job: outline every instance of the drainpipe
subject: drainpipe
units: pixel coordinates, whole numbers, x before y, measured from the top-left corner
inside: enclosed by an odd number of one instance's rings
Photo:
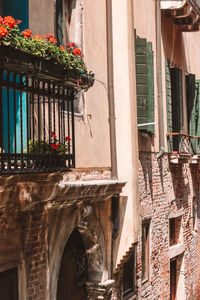
[[[161,17],[160,0],[156,0],[155,2],[156,22],[156,55],[157,83],[157,88],[158,108],[158,114],[159,134],[159,142],[160,150],[156,157],[159,159],[164,155],[165,151],[164,134],[163,105],[163,101],[162,80],[162,66],[161,45]]]
[[[112,0],[106,0],[106,18],[107,40],[107,65],[108,87],[108,95],[109,115],[109,119],[110,141],[110,146],[111,168],[111,175],[113,179],[118,179],[117,162],[116,140],[116,130],[115,119],[116,121],[115,113],[114,92],[113,68],[113,49],[112,16]]]

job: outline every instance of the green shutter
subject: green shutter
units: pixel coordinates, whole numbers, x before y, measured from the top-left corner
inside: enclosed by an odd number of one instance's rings
[[[136,38],[136,44],[135,42],[136,50],[135,48],[136,56],[136,81],[137,101],[137,116],[138,124],[143,124],[148,122],[148,112],[147,91],[147,44],[146,39]],[[144,127],[139,127],[140,130],[147,130],[147,126],[142,126]]]
[[[167,124],[168,132],[176,133],[181,133],[183,126],[183,105],[182,82],[182,70],[177,68],[170,68],[170,65],[168,61],[166,63],[166,87],[167,109]],[[179,151],[179,138],[178,136],[168,137],[168,150],[169,152],[174,151]]]
[[[197,125],[198,111],[197,104],[198,106],[197,96],[195,90],[195,75],[191,74],[187,75],[186,76],[186,92],[187,108],[187,112],[188,130],[188,134],[192,136],[196,136],[197,132]],[[197,140],[195,139],[191,139],[193,151],[196,153],[197,151]]]
[[[195,91],[196,107],[196,136],[200,137],[200,80],[196,80],[195,83]],[[200,153],[200,139],[198,139],[197,142],[197,153]]]
[[[63,25],[63,1],[61,0],[56,0],[56,37],[59,45],[63,45],[64,40]]]
[[[176,68],[170,68],[171,84],[171,88],[172,108],[172,128],[173,132],[181,132],[183,125],[183,105],[182,86],[182,72],[180,69]]]
[[[152,44],[153,43],[149,42],[147,44],[147,86],[148,104],[148,123],[155,121],[154,120],[154,72],[153,57]],[[154,133],[154,125],[149,125],[148,128],[148,132]]]
[[[168,60],[166,60],[165,67],[165,71],[166,89],[166,95],[167,113],[167,131],[168,133],[172,133],[173,132],[172,127],[172,106],[171,89],[171,83],[170,68],[170,64]],[[168,151],[171,152],[172,152],[173,148],[173,141],[172,136],[169,136],[168,139]]]
[[[152,43],[148,42],[144,39],[136,37],[135,40],[136,65],[136,81],[137,103],[137,118],[138,124],[150,123],[154,121],[154,81],[153,62],[153,58]],[[153,133],[154,131],[154,126],[150,125],[139,127],[139,130],[145,131]]]

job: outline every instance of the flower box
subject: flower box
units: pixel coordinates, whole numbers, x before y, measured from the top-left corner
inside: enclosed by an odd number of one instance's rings
[[[52,80],[61,82],[67,85],[72,85],[78,89],[84,89],[88,88],[93,85],[94,80],[93,76],[87,75],[84,79],[80,85],[79,81],[81,73],[75,70],[68,69],[62,65],[50,60],[45,59],[13,48],[9,46],[0,45],[0,65],[4,70],[13,71],[17,73],[22,73],[21,72],[35,76],[39,78]]]

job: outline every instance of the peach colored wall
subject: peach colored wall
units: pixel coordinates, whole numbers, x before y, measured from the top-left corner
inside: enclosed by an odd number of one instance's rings
[[[154,136],[150,136],[149,134],[142,133],[139,131],[138,139],[139,145],[139,149],[146,151],[159,151],[159,139],[158,124],[157,101],[157,96],[156,73],[156,35],[155,12],[155,1],[151,1],[145,0],[141,1],[137,0],[134,3],[134,27],[136,30],[136,35],[141,38],[146,38],[148,42],[152,42],[152,44],[154,55],[154,101],[155,105],[154,110],[154,116],[155,116],[154,120],[157,124],[155,126]]]
[[[82,0],[83,14],[83,50],[85,58],[85,61],[89,71],[92,70],[95,74],[96,81],[94,85],[85,95],[84,120],[76,122],[76,152],[77,166],[83,167],[92,166],[110,166],[109,134],[108,111],[108,101],[107,92],[105,86],[107,86],[107,66],[106,33],[106,17],[105,0],[101,1],[95,0],[92,1]]]
[[[82,20],[80,20],[80,24],[83,28],[82,37],[83,43],[82,47],[85,61],[89,71],[92,70],[95,74],[95,78],[103,83],[96,81],[93,87],[87,92],[82,94],[84,98],[83,113],[79,116],[75,116],[76,144],[76,167],[99,167],[110,166],[109,134],[108,113],[108,101],[107,92],[105,86],[107,86],[107,74],[106,29],[106,19],[105,0],[101,1],[96,0],[90,1],[82,0]],[[43,1],[35,0],[29,0],[30,28],[33,32],[39,34],[54,33],[54,0]],[[83,26],[81,23],[83,21]]]
[[[35,0],[29,0],[29,27],[32,31],[34,35],[35,34],[43,35],[47,33],[54,33],[54,1],[52,0],[45,1]]]

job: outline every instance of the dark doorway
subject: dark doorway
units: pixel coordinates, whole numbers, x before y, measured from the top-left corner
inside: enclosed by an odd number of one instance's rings
[[[88,266],[86,253],[83,241],[81,235],[77,229],[75,229],[70,236],[64,249],[61,261],[58,283],[57,292],[57,300],[86,300],[87,298],[86,284],[87,278],[87,272]]]
[[[0,273],[0,299],[5,300],[18,300],[18,281],[17,268],[9,270]]]
[[[177,271],[176,273],[177,268],[176,259],[172,261],[170,261],[170,300],[176,300],[176,275]]]

